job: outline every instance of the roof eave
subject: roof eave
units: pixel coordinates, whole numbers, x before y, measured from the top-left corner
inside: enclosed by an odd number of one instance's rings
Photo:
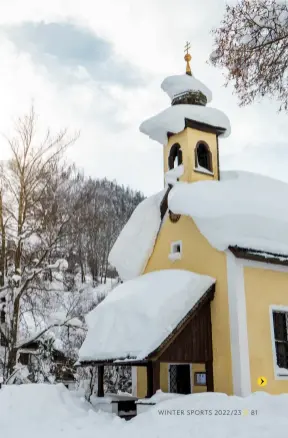
[[[117,359],[99,360],[82,360],[84,361],[79,360],[76,366],[77,367],[99,366],[101,365],[114,366],[112,365],[123,366],[146,366],[147,362],[147,360],[146,359],[140,360],[128,360],[124,358],[118,358],[120,359],[115,358]]]
[[[183,129],[190,128],[195,129],[200,131],[210,133],[218,135],[216,136],[222,135],[226,132],[226,128],[225,128],[218,126],[209,125],[209,124],[196,121],[191,119],[185,118],[185,128]],[[172,135],[178,134],[174,132],[169,131],[167,132],[167,136],[168,140]]]
[[[288,255],[257,250],[258,249],[240,247],[236,245],[237,246],[229,246],[228,248],[233,254],[236,258],[262,262],[280,265],[288,266]]]
[[[219,135],[225,134],[226,130],[227,129],[219,126],[216,126],[205,123],[200,122],[187,118],[185,118],[185,128],[190,128],[199,130],[204,132],[213,133]]]

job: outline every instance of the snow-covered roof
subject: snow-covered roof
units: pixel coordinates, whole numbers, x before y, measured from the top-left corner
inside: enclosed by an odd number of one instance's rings
[[[177,95],[181,94],[187,91],[200,91],[206,96],[208,104],[212,99],[212,92],[200,81],[193,76],[185,74],[182,75],[175,75],[167,77],[162,83],[161,86],[162,90],[167,93],[171,100]]]
[[[225,250],[230,246],[235,246],[280,254],[288,254],[288,206],[286,200],[288,196],[288,185],[283,182],[264,176],[247,172],[237,171],[221,172],[221,181],[201,181],[193,183],[176,183],[169,195],[168,200],[169,207],[173,213],[185,215],[192,217],[198,228],[213,247],[221,251]]]
[[[186,128],[186,120],[190,120],[199,123],[205,124],[217,129],[218,127],[218,134],[223,137],[228,137],[231,131],[229,119],[224,113],[216,109],[199,104],[189,103],[181,101],[175,104],[174,99],[186,94],[188,92],[193,91],[195,92],[200,91],[206,98],[209,104],[212,99],[212,93],[204,84],[192,75],[185,74],[181,75],[168,76],[161,84],[162,90],[168,94],[172,101],[172,106],[153,117],[143,122],[140,126],[140,131],[148,136],[152,139],[162,144],[166,144],[168,139],[167,136],[168,133],[177,134]]]
[[[114,289],[87,317],[87,323],[89,328],[87,336],[79,352],[79,361],[121,360],[142,360],[160,346],[205,293],[215,282],[213,278],[182,270],[163,270],[146,274],[122,284]]]
[[[146,199],[139,204],[134,211],[129,220],[124,227],[114,245],[109,255],[109,263],[115,267],[122,280],[129,280],[134,278],[142,273],[153,250],[155,241],[161,224],[160,205],[164,195],[165,191],[163,191]]]
[[[231,131],[230,122],[227,116],[222,112],[214,108],[205,106],[184,104],[178,104],[170,107],[151,118],[143,122],[140,126],[140,131],[148,136],[152,139],[162,144],[167,144],[167,134],[170,132],[175,134],[180,132],[185,129],[185,119],[187,119],[205,124],[217,128],[225,129],[224,133],[219,136],[228,137]]]
[[[221,181],[202,181],[191,183],[175,182],[174,174],[168,177],[175,184],[169,195],[168,202],[169,209],[174,213],[192,217],[200,231],[214,248],[224,252],[230,245],[269,253],[288,255],[288,207],[284,200],[288,197],[288,187],[287,183],[257,174],[240,171],[221,171]],[[164,191],[146,199],[138,206],[123,229],[110,254],[109,261],[115,266],[123,280],[133,279],[142,273],[153,250],[159,229],[161,225],[160,205],[164,195]]]

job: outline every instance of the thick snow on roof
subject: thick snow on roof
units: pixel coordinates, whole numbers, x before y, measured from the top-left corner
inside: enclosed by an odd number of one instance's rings
[[[143,275],[133,280],[124,283],[117,287],[91,312],[87,315],[88,333],[79,353],[79,361],[118,359],[143,359],[160,346],[163,342],[215,281],[213,278],[182,270],[162,270]]]
[[[286,201],[288,194],[288,184],[268,177],[247,172],[234,171],[221,172],[221,181],[204,181],[193,183],[177,183],[171,191],[168,200],[169,208],[176,214],[181,214],[191,216],[199,229],[213,247],[219,250],[226,250],[230,245],[282,254],[288,254],[288,205]]]
[[[116,268],[122,280],[129,280],[136,277],[142,273],[153,250],[155,241],[161,224],[160,205],[164,195],[165,191],[163,191],[146,199],[139,204],[134,211],[129,220],[124,227],[114,245],[109,255],[109,263]]]
[[[182,93],[188,91],[200,91],[206,96],[208,104],[212,99],[212,92],[202,82],[198,80],[193,76],[188,75],[184,74],[182,75],[175,75],[167,77],[162,83],[161,86],[162,90],[167,93],[172,100],[174,96]]]
[[[157,115],[143,122],[140,126],[140,131],[148,136],[152,139],[157,141],[162,144],[167,144],[167,133],[170,132],[175,134],[181,132],[185,127],[185,119],[188,119],[209,125],[214,127],[223,128],[227,131],[221,136],[228,137],[231,131],[229,119],[224,113],[214,108],[197,105],[179,104],[180,105],[175,105],[168,108]]]

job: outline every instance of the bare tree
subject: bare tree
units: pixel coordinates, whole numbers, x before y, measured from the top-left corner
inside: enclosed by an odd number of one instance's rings
[[[137,205],[143,198],[142,194],[120,186],[115,182],[85,178],[74,165],[68,165],[65,161],[65,150],[78,136],[69,137],[66,129],[54,135],[48,130],[43,139],[38,137],[37,118],[32,107],[29,114],[17,121],[15,127],[15,136],[7,139],[11,153],[11,159],[0,166],[0,367],[4,368],[3,377],[14,383],[19,380],[17,370],[22,370],[21,361],[24,357],[20,346],[33,342],[43,346],[44,354],[37,350],[34,355],[34,382],[43,374],[46,381],[55,365],[53,357],[47,357],[47,345],[60,345],[61,350],[72,363],[77,359],[78,351],[85,337],[85,324],[84,315],[94,308],[103,299],[96,287],[99,283],[106,282],[107,275],[114,278],[118,275],[108,264],[108,254],[117,236]],[[123,387],[121,373],[117,371],[111,382]],[[115,279],[107,284],[107,291],[116,285]]]
[[[230,82],[234,83],[236,93],[240,100],[240,105],[244,106],[259,98],[266,96],[278,100],[280,104],[280,109],[288,110],[288,8],[287,1],[265,0],[239,0],[235,6],[226,5],[226,12],[219,28],[213,31],[216,48],[210,58],[213,65],[227,68],[226,85]]]
[[[0,325],[1,335],[8,350],[7,372],[11,374],[16,364],[19,327],[19,320],[21,313],[21,305],[37,291],[41,289],[39,280],[47,266],[47,261],[50,255],[65,237],[69,229],[69,222],[75,211],[81,207],[82,200],[75,197],[72,205],[65,203],[65,194],[71,190],[68,179],[69,169],[61,161],[64,152],[70,144],[76,140],[77,136],[69,138],[66,130],[61,131],[55,135],[51,134],[49,129],[42,141],[37,140],[37,118],[32,106],[29,114],[18,120],[15,125],[15,136],[8,140],[12,157],[1,173],[1,183],[5,190],[5,197],[0,189],[0,206],[1,248],[1,267],[7,279],[7,284],[3,280],[0,290],[0,298],[5,300],[5,324]],[[7,252],[7,241],[11,242],[11,252]],[[5,266],[5,262],[9,257],[9,262]]]

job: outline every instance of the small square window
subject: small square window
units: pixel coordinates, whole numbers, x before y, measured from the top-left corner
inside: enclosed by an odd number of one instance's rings
[[[194,375],[194,385],[199,386],[206,386],[206,373],[204,372],[195,372]]]
[[[170,260],[173,261],[181,259],[182,253],[182,241],[176,241],[178,242],[173,242],[171,243],[171,247],[169,257]]]
[[[172,252],[175,253],[180,253],[181,251],[181,244],[179,243],[177,243],[173,245],[172,248]]]

